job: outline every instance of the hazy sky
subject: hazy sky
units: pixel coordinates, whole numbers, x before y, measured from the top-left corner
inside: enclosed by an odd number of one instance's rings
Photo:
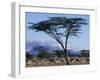
[[[69,38],[68,43],[68,48],[75,50],[88,49],[89,49],[89,17],[88,15],[83,15],[69,14],[55,14],[51,13],[53,14],[49,13],[40,13],[26,12],[26,27],[28,27],[30,25],[29,22],[36,23],[40,21],[47,20],[49,16],[50,17],[65,17],[69,18],[80,17],[86,19],[86,20],[88,24],[88,25],[82,26],[81,34],[79,34],[79,37],[73,37]],[[28,42],[32,41],[30,42],[35,41],[40,41],[45,44],[47,42],[53,42],[53,45],[60,46],[56,41],[49,36],[43,32],[36,32],[32,30],[27,30],[26,28],[26,42]]]

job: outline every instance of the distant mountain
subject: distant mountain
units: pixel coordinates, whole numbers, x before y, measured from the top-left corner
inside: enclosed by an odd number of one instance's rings
[[[80,51],[75,51],[71,49],[68,49],[68,52],[71,54],[80,54]]]
[[[27,42],[26,43],[26,51],[29,51],[33,48],[37,46],[45,46],[43,47],[47,48],[51,50],[54,49],[58,49],[56,48],[60,49],[60,46],[57,44],[51,41],[41,42],[43,41],[29,41]]]
[[[30,52],[32,54],[36,55],[38,52],[33,48],[37,47],[41,47],[40,46],[46,49],[50,52],[51,52],[55,50],[61,50],[61,47],[54,43],[49,41],[50,42],[46,41],[48,42],[36,41],[30,42],[32,41],[28,42],[26,42],[26,51]],[[80,55],[80,51],[75,51],[71,49],[68,49],[69,56],[70,55],[76,55],[74,54],[79,55]]]
[[[30,51],[32,48],[37,46],[42,45],[42,43],[38,41],[29,41],[27,42],[26,43],[26,51]]]
[[[26,42],[26,51],[32,53],[30,54],[35,54],[35,56],[38,52],[33,48],[40,47],[42,47],[46,49],[50,52],[54,51],[52,50],[56,50],[60,49],[60,47],[54,43],[50,41],[42,42],[44,41],[30,41]]]

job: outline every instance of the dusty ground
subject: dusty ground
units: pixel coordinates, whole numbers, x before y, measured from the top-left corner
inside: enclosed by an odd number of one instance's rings
[[[34,67],[38,66],[36,67],[41,66],[55,66],[62,65],[66,65],[66,62],[64,58],[58,58],[52,59],[46,60],[48,59],[42,59],[34,58],[32,59],[27,61],[26,63],[26,67]],[[78,65],[85,64],[89,64],[90,60],[89,61],[89,57],[70,57],[68,58],[70,65]]]

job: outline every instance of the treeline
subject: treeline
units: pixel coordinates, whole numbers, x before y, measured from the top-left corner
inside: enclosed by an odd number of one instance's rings
[[[34,49],[38,52],[37,55],[31,54],[30,52],[26,52],[26,61],[32,59],[32,58],[45,59],[56,58],[60,58],[64,57],[64,53],[63,50],[58,50],[48,51],[48,49],[47,49],[42,46],[38,47],[37,47]],[[71,57],[89,57],[90,56],[89,52],[90,54],[89,50],[82,50],[81,49],[80,54],[73,54],[75,53],[71,54],[70,55],[70,51],[68,51],[68,56]]]

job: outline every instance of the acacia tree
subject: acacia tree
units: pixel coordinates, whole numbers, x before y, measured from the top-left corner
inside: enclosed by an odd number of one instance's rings
[[[80,32],[82,25],[86,25],[87,24],[85,19],[79,17],[78,19],[77,17],[73,18],[59,17],[49,17],[49,19],[47,20],[41,21],[37,23],[29,23],[33,25],[29,26],[29,29],[34,30],[37,32],[41,32],[40,31],[44,32],[54,39],[55,40],[60,44],[64,52],[64,56],[66,61],[66,64],[69,65],[68,57],[67,50],[67,46],[68,40],[70,36],[79,36],[76,34],[80,33]],[[66,40],[61,39],[63,38]]]
[[[42,46],[39,46],[35,47],[35,50],[38,51],[37,57],[40,59],[46,58],[44,59],[46,59],[50,56],[48,50]]]

